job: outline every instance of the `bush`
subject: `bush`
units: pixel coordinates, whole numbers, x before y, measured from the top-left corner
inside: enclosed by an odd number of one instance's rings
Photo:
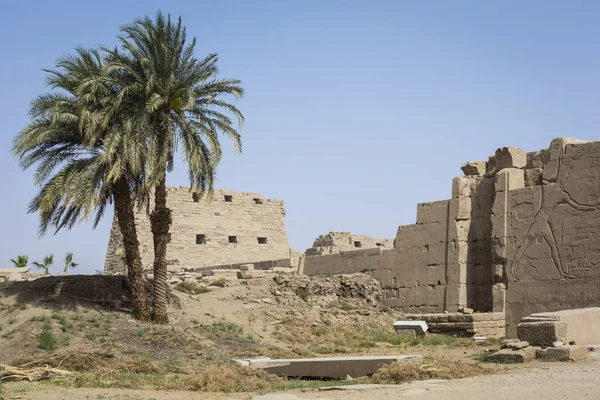
[[[52,352],[56,350],[58,346],[58,340],[52,331],[50,321],[45,321],[42,332],[39,338],[39,344],[40,348],[44,349],[49,352]]]
[[[219,278],[217,278],[213,280],[209,283],[209,286],[222,287],[220,288],[227,286],[228,280],[223,277]]]

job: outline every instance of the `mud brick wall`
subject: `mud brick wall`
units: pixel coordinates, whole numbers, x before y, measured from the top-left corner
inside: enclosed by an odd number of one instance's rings
[[[505,337],[505,314],[501,312],[493,313],[493,312],[488,313],[462,314],[458,313],[414,314],[410,314],[403,316],[407,320],[418,320],[426,322],[431,333],[437,333],[446,334],[463,337],[482,336],[489,338],[501,338]]]
[[[285,210],[283,202],[279,200],[263,199],[260,194],[238,192],[216,189],[210,199],[200,199],[192,194],[187,187],[168,187],[167,204],[172,211],[173,219],[167,257],[169,267],[177,269],[206,267],[216,265],[251,263],[270,260],[290,259],[290,251],[285,226]],[[152,268],[154,255],[152,235],[147,210],[153,210],[152,197],[149,206],[137,211],[136,218],[142,261],[145,268]],[[105,265],[105,273],[123,272],[123,267],[120,254],[122,250],[122,240],[115,218],[111,232]]]

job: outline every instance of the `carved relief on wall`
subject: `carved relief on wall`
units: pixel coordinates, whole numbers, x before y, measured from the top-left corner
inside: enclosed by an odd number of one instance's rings
[[[600,147],[595,143],[569,145],[559,140],[554,140],[551,146],[551,158],[544,170],[544,180],[541,186],[516,190],[511,195],[511,219],[510,230],[516,242],[509,265],[508,271],[512,280],[575,279],[600,275],[600,203],[600,164],[597,160],[600,155]],[[519,215],[519,210],[526,210],[530,202],[534,213],[529,219],[524,215]]]

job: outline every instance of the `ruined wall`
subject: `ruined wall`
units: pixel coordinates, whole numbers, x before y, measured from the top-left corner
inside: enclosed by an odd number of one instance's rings
[[[452,199],[418,204],[416,224],[400,226],[394,241],[394,249],[387,250],[382,248],[359,251],[347,251],[327,256],[305,257],[304,273],[310,275],[326,275],[359,272],[368,273],[381,283],[386,304],[406,312],[430,313],[434,312],[455,311],[461,307],[470,307],[480,311],[492,311],[491,301],[484,300],[484,295],[491,291],[492,272],[490,253],[491,210],[493,202],[494,189],[493,178],[481,176],[484,170],[476,170],[473,176],[456,178],[453,182]]]
[[[600,142],[584,142],[573,139],[560,138],[553,140],[548,151],[531,153],[514,168],[508,168],[498,172],[500,185],[510,186],[503,203],[495,205],[494,248],[506,276],[506,302],[507,336],[516,338],[516,325],[521,318],[535,312],[554,311],[600,305]]]
[[[328,234],[322,235],[315,239],[312,247],[306,250],[305,255],[321,255],[337,253],[341,251],[358,250],[381,247],[382,248],[393,248],[393,239],[380,239],[372,238],[368,236],[352,234],[348,232],[329,232]]]
[[[284,222],[285,210],[283,202],[279,200],[263,199],[260,194],[244,193],[222,190],[215,190],[211,200],[200,199],[192,194],[187,187],[168,187],[167,205],[172,209],[173,219],[171,230],[171,239],[168,245],[167,259],[170,268],[193,268],[217,265],[248,263],[270,260],[290,259],[290,251]],[[151,269],[154,256],[149,217],[145,208],[135,214],[143,266]],[[123,267],[119,250],[122,245],[120,233],[115,218],[111,232],[105,265],[105,273],[123,272]],[[148,209],[153,208],[152,199]]]
[[[417,205],[417,224],[399,227],[393,250],[379,249],[349,252],[319,257],[305,257],[304,273],[318,275],[352,272],[366,272],[379,280],[384,290],[384,302],[403,311],[419,313],[450,312],[465,306],[484,312],[506,313],[507,336],[516,337],[516,325],[521,318],[536,312],[552,311],[600,305],[600,142],[586,142],[575,139],[559,138],[552,141],[548,149],[527,153],[520,149],[511,147],[500,148],[486,161],[472,161],[461,166],[465,175],[453,178],[451,199]]]

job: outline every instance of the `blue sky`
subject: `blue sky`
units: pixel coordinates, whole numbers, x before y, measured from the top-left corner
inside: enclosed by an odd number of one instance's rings
[[[61,260],[67,251],[73,251],[83,274],[102,269],[111,219],[110,214],[94,232],[89,224],[81,224],[69,232],[37,238],[37,216],[26,214],[26,206],[35,192],[30,172],[22,172],[9,152],[13,138],[28,121],[27,106],[35,96],[45,91],[43,68],[51,68],[58,57],[70,53],[76,46],[113,45],[120,26],[144,14],[154,15],[158,9],[182,17],[190,35],[198,37],[198,56],[219,52],[222,76],[242,79],[247,95],[237,104],[248,120],[242,129],[244,154],[227,153],[219,170],[218,188],[262,193],[267,198],[284,199],[287,209],[286,223],[291,247],[304,251],[318,235],[332,231],[346,231],[378,237],[394,237],[398,226],[415,222],[416,203],[449,198],[452,177],[461,173],[459,166],[469,159],[484,159],[498,147],[509,145],[531,151],[546,147],[554,136],[567,136],[600,140],[600,1],[331,1],[151,1],[105,0],[101,2],[63,1],[5,1],[0,16],[0,149],[0,168],[5,195],[1,196],[0,267],[9,265],[9,259],[25,253],[34,261],[52,253]],[[187,185],[185,166],[179,164],[168,178],[169,185]]]

